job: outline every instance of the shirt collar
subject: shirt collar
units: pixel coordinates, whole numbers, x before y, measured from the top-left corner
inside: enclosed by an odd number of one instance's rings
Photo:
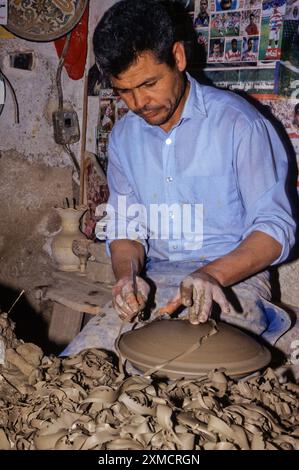
[[[194,111],[195,109],[203,116],[207,117],[207,113],[204,101],[202,90],[202,86],[186,71],[187,78],[190,83],[190,87],[189,94],[186,101],[182,114],[181,119],[190,118],[194,116]]]

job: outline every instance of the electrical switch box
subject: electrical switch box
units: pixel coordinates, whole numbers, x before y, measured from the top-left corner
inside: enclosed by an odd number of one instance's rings
[[[80,141],[80,131],[78,117],[77,113],[75,111],[67,110],[57,110],[59,111],[54,111],[52,115],[54,131],[54,136],[55,142],[62,145],[71,144]]]

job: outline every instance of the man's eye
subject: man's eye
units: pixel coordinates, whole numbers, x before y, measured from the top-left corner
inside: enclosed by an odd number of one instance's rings
[[[150,87],[154,87],[152,86],[156,85],[157,81],[153,82],[152,82],[145,84],[146,89],[147,88]]]

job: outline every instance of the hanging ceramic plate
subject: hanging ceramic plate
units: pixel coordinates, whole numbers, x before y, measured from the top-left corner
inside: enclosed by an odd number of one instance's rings
[[[270,362],[271,356],[269,351],[257,341],[237,328],[224,323],[220,322],[217,325],[218,332],[208,337],[201,343],[200,347],[189,354],[173,360],[160,369],[155,375],[164,376],[172,379],[177,378],[194,378],[204,375],[211,370],[223,368],[228,376],[244,376],[264,367]],[[159,320],[140,328],[123,334],[119,340],[118,347],[122,354],[126,358],[138,369],[144,372],[150,369],[154,369],[188,350],[193,344],[197,344],[200,338],[209,334],[213,328],[210,322],[199,325],[191,325],[187,320]]]
[[[5,28],[16,35],[24,39],[32,41],[52,41],[70,32],[77,24],[80,20],[86,7],[88,0],[9,0],[8,23]]]

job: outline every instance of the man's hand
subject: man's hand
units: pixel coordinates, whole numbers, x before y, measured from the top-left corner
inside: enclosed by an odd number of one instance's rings
[[[121,277],[112,289],[113,299],[113,305],[119,314],[120,318],[125,321],[129,322],[133,320],[136,315],[143,310],[147,301],[150,289],[149,285],[140,277],[138,275],[136,278],[137,296],[134,292],[134,288],[131,276]]]
[[[215,278],[208,274],[203,272],[194,272],[187,276],[181,283],[177,296],[170,301],[166,306],[160,309],[160,313],[173,313],[179,306],[183,305],[189,308],[189,321],[193,324],[203,323],[207,321],[211,313],[213,301],[219,304],[222,310],[226,313],[230,312],[229,304],[224,294],[220,285]]]

